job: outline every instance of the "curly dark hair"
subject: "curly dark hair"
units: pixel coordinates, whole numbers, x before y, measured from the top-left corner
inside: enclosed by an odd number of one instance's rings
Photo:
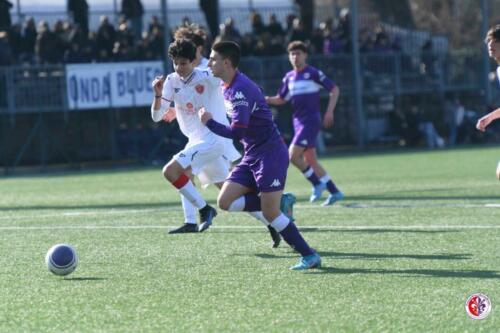
[[[196,56],[196,47],[194,43],[190,40],[186,39],[178,39],[171,43],[168,50],[168,54],[171,59],[183,58],[187,59],[191,62],[195,60]]]
[[[195,45],[197,47],[201,46],[205,46],[206,38],[206,33],[201,27],[196,24],[185,25],[180,27],[175,31],[174,35],[174,39],[188,39],[192,41]]]

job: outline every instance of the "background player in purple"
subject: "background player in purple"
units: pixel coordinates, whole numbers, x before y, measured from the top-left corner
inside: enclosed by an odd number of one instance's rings
[[[218,204],[221,209],[232,211],[251,211],[262,210],[264,216],[281,235],[286,242],[302,255],[301,259],[297,265],[290,267],[294,270],[301,270],[319,267],[321,263],[321,258],[306,242],[292,220],[280,211],[280,205],[285,184],[289,161],[286,147],[272,118],[271,112],[259,87],[246,76],[237,70],[240,57],[240,48],[235,42],[223,41],[213,45],[209,61],[209,66],[212,70],[214,76],[221,78],[223,82],[223,91],[227,109],[231,116],[231,123],[229,127],[214,120],[209,110],[201,110],[200,115],[201,121],[214,133],[221,136],[240,140],[244,147],[244,155],[240,162],[232,171],[222,188],[218,198]]]
[[[500,25],[496,25],[489,30],[485,39],[488,48],[489,56],[495,60],[499,66],[497,68],[497,77],[500,84]],[[479,119],[476,125],[477,129],[484,132],[489,124],[494,120],[500,118],[500,108],[498,108]],[[497,166],[496,174],[498,179],[500,180],[500,161]]]
[[[310,201],[313,202],[320,199],[324,190],[328,189],[330,193],[323,206],[331,205],[340,200],[344,197],[325,170],[318,162],[315,145],[322,124],[327,128],[332,126],[334,121],[334,111],[339,95],[339,88],[319,70],[307,64],[307,47],[302,41],[293,41],[288,45],[289,59],[293,67],[292,71],[288,72],[282,80],[282,84],[276,96],[266,97],[266,103],[273,105],[281,105],[290,100],[294,111],[293,115],[294,137],[289,148],[289,159],[313,185]],[[321,86],[331,93],[326,111],[322,123],[320,109],[320,92]]]

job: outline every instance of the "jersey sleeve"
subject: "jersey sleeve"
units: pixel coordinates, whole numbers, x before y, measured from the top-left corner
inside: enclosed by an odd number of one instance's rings
[[[321,70],[317,70],[313,76],[314,81],[318,84],[324,88],[328,91],[330,91],[336,86],[334,82],[325,75]]]
[[[290,95],[288,85],[288,78],[286,75],[282,80],[281,86],[280,87],[278,91],[278,96],[282,99],[287,101],[290,99]]]

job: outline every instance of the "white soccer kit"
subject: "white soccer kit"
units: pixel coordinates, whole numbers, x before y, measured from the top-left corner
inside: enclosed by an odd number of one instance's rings
[[[184,80],[175,72],[167,76],[163,89],[161,106],[159,110],[151,110],[153,121],[160,122],[173,100],[175,104],[176,118],[182,133],[188,138],[188,142],[184,149],[173,157],[184,169],[191,165],[193,174],[197,175],[204,188],[210,184],[224,181],[229,173],[230,163],[241,157],[230,139],[223,138],[210,131],[200,120],[198,116],[199,109],[203,107],[212,114],[214,119],[218,122],[229,125],[225,110],[225,106],[219,79],[212,76],[210,72],[206,70],[194,69],[190,76]]]

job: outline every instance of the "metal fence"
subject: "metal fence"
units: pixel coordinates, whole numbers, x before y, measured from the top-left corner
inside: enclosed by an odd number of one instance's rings
[[[185,141],[175,125],[158,125],[150,122],[149,107],[133,105],[127,108],[92,110],[68,110],[65,66],[41,66],[29,67],[15,66],[0,68],[0,163],[6,170],[27,164],[44,166],[50,163],[68,163],[78,165],[86,161],[126,159],[148,161],[162,160],[174,152]],[[398,110],[405,107],[404,100],[414,103],[416,95],[421,100],[427,100],[429,95],[441,95],[451,92],[474,97],[478,105],[485,105],[481,97],[484,91],[480,55],[468,52],[409,55],[398,53],[363,54],[360,58],[361,68],[361,81],[364,116],[367,123],[366,132],[362,133],[368,143],[387,140],[397,140],[397,134],[391,126],[391,119]],[[310,64],[321,69],[340,86],[341,96],[336,113],[335,130],[324,131],[327,144],[357,145],[358,128],[352,87],[354,83],[352,58],[348,53],[328,56],[314,56],[309,59]],[[267,95],[275,94],[285,73],[291,69],[286,56],[262,58],[242,58],[240,69],[261,85]],[[278,108],[277,122],[285,137],[291,138],[291,111],[289,106]],[[430,106],[435,118],[442,117],[442,108]],[[327,100],[325,91],[322,102],[324,108]]]

